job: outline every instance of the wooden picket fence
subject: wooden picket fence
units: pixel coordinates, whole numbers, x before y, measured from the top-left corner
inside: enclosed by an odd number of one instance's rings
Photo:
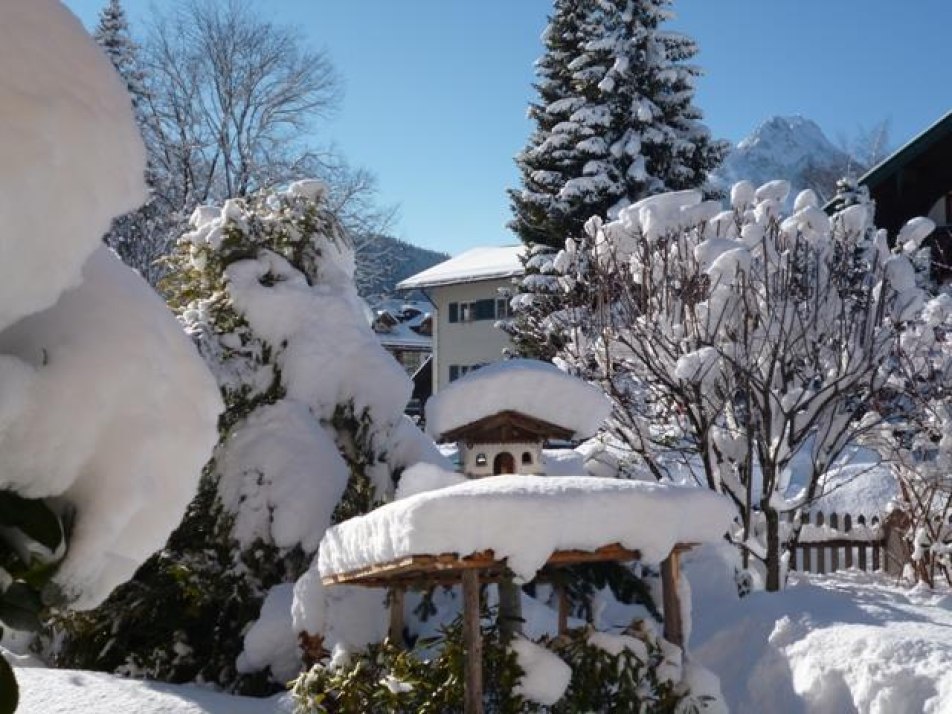
[[[899,574],[906,557],[901,537],[892,525],[888,517],[884,522],[876,515],[868,519],[863,515],[854,516],[847,514],[815,512],[804,515],[800,540],[791,553],[789,569],[822,574],[853,568],[870,572],[883,570],[890,574]],[[796,516],[790,514],[791,524]]]

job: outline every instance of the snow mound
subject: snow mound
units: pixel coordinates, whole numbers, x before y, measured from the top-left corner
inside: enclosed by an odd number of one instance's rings
[[[446,386],[428,401],[425,408],[427,433],[439,440],[443,434],[491,415],[508,410],[515,411],[573,431],[576,438],[586,438],[595,432],[601,423],[610,413],[611,403],[600,390],[560,370],[552,364],[534,360],[515,359],[491,364],[472,372]]]
[[[84,267],[82,284],[66,293],[52,308],[27,317],[0,334],[2,392],[20,393],[19,404],[0,409],[0,453],[4,454],[0,485],[28,497],[62,496],[78,512],[67,556],[55,578],[78,607],[93,607],[114,587],[130,577],[141,562],[163,544],[195,492],[199,475],[218,437],[216,419],[222,407],[217,387],[193,346],[163,302],[141,278],[102,246]]]
[[[77,19],[56,0],[8,0],[0,4],[0,105],[0,214],[0,331],[23,316],[50,307],[65,289],[79,284],[83,264],[100,243],[112,218],[141,204],[146,198],[144,178],[145,151],[132,115],[130,99],[121,81]]]
[[[643,561],[654,564],[664,559],[675,544],[721,540],[734,518],[734,509],[726,498],[705,490],[623,480],[577,476],[546,477],[506,475],[486,478],[421,493],[383,506],[363,516],[355,518],[328,529],[321,544],[318,563],[322,577],[349,572],[415,555],[455,553],[461,556],[492,549],[498,559],[504,559],[517,578],[530,581],[554,551],[574,549],[590,551],[613,543],[641,551]]]
[[[844,572],[829,576],[802,578],[781,593],[753,593],[742,601],[706,593],[695,599],[695,620],[703,620],[704,638],[693,646],[693,656],[719,676],[731,711],[822,712],[874,712],[878,714],[947,713],[952,699],[952,617],[947,596],[895,585],[883,577],[855,572]]]
[[[518,664],[524,673],[515,687],[515,693],[530,701],[547,706],[555,704],[564,694],[571,680],[572,670],[562,659],[547,649],[524,638],[515,638],[510,645],[516,655]]]

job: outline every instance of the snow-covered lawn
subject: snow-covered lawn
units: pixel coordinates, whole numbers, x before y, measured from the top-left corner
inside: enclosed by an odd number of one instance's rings
[[[792,585],[782,594],[755,593],[740,601],[729,596],[730,579],[711,558],[702,563],[689,562],[686,567],[694,595],[694,618],[691,648],[694,658],[720,677],[722,690],[732,712],[784,714],[944,714],[952,711],[952,594],[902,587],[881,576],[850,572],[826,576],[795,576]],[[140,714],[283,714],[293,709],[287,694],[264,700],[224,695],[191,685],[173,685],[127,680],[98,673],[18,667],[23,700],[19,714],[51,714],[79,712],[101,714],[125,711]]]
[[[850,571],[827,576],[792,576],[794,582],[780,594],[754,593],[743,600],[723,596],[728,580],[701,576],[713,574],[710,565],[695,567],[687,565],[694,595],[694,629],[690,645],[694,658],[720,677],[723,694],[733,713],[772,712],[779,714],[900,714],[952,712],[952,598],[950,594],[900,586],[883,576]]]
[[[39,668],[17,668],[17,675],[21,692],[21,702],[16,714],[115,714],[122,711],[131,714],[286,714],[294,710],[289,695],[280,695],[267,699],[259,699],[226,695],[193,685],[174,685],[125,679],[103,673]]]

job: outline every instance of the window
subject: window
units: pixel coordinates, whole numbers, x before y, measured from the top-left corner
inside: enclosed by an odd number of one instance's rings
[[[485,453],[478,453],[475,459],[475,465],[482,467],[486,466],[488,462]]]
[[[467,365],[450,365],[449,370],[449,381],[451,382],[463,376],[469,372],[478,369],[485,364],[477,363],[479,364]]]
[[[495,301],[492,299],[484,299],[473,302],[473,314],[472,319],[477,321],[486,320],[491,320],[495,319]]]
[[[523,465],[531,465],[533,462],[532,456],[530,452],[527,451],[522,453],[521,460]]]
[[[450,365],[449,370],[449,380],[450,382],[454,381],[459,378],[460,374],[460,367],[457,365]]]
[[[495,305],[496,319],[505,319],[510,317],[509,300],[508,298],[496,298]]]
[[[501,299],[494,299],[490,298],[467,302],[449,303],[448,308],[448,322],[453,323],[492,320],[508,316],[508,301]],[[506,313],[500,312],[504,309]]]

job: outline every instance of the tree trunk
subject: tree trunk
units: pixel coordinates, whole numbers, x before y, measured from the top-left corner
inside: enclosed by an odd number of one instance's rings
[[[780,517],[777,510],[762,501],[762,508],[766,518],[766,558],[765,562],[766,568],[766,591],[771,592],[777,592],[782,588],[781,577],[781,544],[779,531],[780,523]]]

